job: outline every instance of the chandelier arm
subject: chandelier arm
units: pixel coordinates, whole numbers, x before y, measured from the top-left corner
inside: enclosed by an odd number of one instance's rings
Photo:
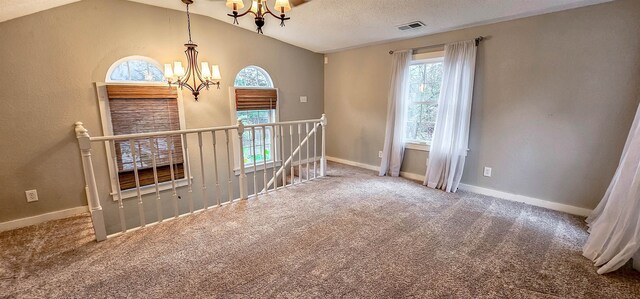
[[[189,59],[189,53],[188,55],[189,47],[186,51],[185,49],[185,55],[187,58],[187,68],[185,72],[185,74],[183,78],[179,79],[180,80],[182,85],[187,85],[188,87],[188,82],[192,75],[192,64],[190,60]]]
[[[204,80],[202,79],[199,67],[197,64],[197,60],[198,52],[195,48],[196,47],[191,47],[185,52],[187,52],[187,56],[190,72],[189,70],[189,74],[192,78],[193,82],[193,86],[196,86],[196,80],[203,82]]]
[[[180,86],[181,88],[185,87],[190,91],[193,93],[197,92],[196,91],[196,89],[195,89],[189,84],[185,82],[183,82]]]
[[[278,19],[282,20],[286,19],[290,19],[291,18],[286,18],[284,17],[284,13],[280,13],[282,14],[279,16],[275,14],[269,9],[268,5],[266,5],[266,0],[265,1],[263,5],[263,9],[264,9],[266,13],[263,13],[263,17],[267,13]]]
[[[228,16],[236,18],[242,17],[250,13],[257,17],[258,15],[254,12],[251,9],[251,5],[244,13],[234,14],[227,14]]]

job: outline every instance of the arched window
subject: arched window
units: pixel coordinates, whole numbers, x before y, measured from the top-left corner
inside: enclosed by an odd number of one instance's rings
[[[263,69],[259,67],[255,66],[248,66],[241,70],[237,75],[234,82],[234,87],[248,87],[269,88],[273,88],[274,85],[268,73]]]
[[[248,66],[239,71],[234,82],[234,94],[231,98],[235,107],[235,115],[232,115],[232,119],[240,119],[246,124],[253,125],[277,122],[277,110],[278,92],[275,88],[270,76],[265,70],[257,66]],[[243,146],[245,171],[254,171],[253,166],[254,163],[275,163],[274,154],[276,145],[272,141],[272,127],[267,127],[264,129],[258,127],[255,131],[255,136],[252,136],[252,132],[246,131],[243,135]],[[235,168],[239,168],[238,164]]]
[[[108,82],[164,82],[164,75],[160,68],[160,64],[150,58],[142,56],[129,56],[116,61],[109,69],[105,81]]]

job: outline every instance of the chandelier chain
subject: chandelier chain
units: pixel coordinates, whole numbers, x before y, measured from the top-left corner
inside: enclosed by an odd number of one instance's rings
[[[193,43],[192,41],[191,30],[190,17],[189,6],[187,3],[186,11],[187,13],[188,27],[189,43]]]

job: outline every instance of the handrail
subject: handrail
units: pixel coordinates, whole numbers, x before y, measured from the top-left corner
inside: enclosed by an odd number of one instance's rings
[[[134,139],[152,137],[159,137],[176,135],[197,133],[238,129],[239,125],[234,125],[230,126],[226,126],[194,129],[189,129],[169,131],[157,132],[144,133],[120,135],[90,137],[90,141],[94,142],[105,141],[116,141]],[[244,125],[244,129],[258,127],[278,125],[286,125],[301,124],[311,122],[319,122],[323,119],[312,119],[308,120],[277,122],[252,125]],[[76,125],[83,125],[79,121]]]
[[[273,185],[273,190],[278,189],[276,181],[281,174],[284,181],[282,187],[286,187],[286,166],[290,164],[293,175],[294,155],[298,157],[298,169],[301,173],[302,146],[306,144],[307,182],[309,178],[309,143],[312,135],[314,139],[313,163],[315,173],[318,126],[322,128],[320,166],[320,177],[326,176],[325,129],[327,121],[324,113],[321,118],[295,121],[276,122],[252,125],[244,125],[240,119],[236,125],[206,128],[109,136],[92,137],[80,121],[74,124],[82,161],[87,199],[90,209],[96,240],[101,241],[110,236],[124,233],[135,228],[127,227],[119,175],[111,173],[111,185],[117,196],[117,207],[120,224],[120,232],[108,235],[92,159],[92,143],[97,142],[104,142],[107,150],[106,156],[112,159],[110,168],[117,167],[116,141],[127,141],[133,163],[133,172],[138,211],[140,228],[162,222],[166,218],[163,211],[157,160],[159,154],[153,139],[166,137],[179,136],[184,156],[182,171],[187,183],[184,190],[188,203],[189,214],[195,213],[193,193],[198,191],[204,211],[208,208],[210,198],[220,206],[222,197],[221,180],[226,178],[228,186],[225,191],[229,198],[227,202],[232,202],[238,199],[235,195],[239,193],[240,201],[269,191],[269,187]],[[266,131],[269,127],[271,131],[271,140],[273,147],[273,177],[269,181],[267,170],[267,160],[263,158],[261,163],[263,174],[262,182],[264,187],[261,192],[256,185],[256,174],[258,170],[254,159],[253,180],[253,195],[249,195],[244,159],[243,133],[251,132],[253,153],[257,153],[256,142],[256,129],[262,130],[262,151],[266,155]],[[156,222],[148,221],[145,212],[146,203],[143,197],[140,174],[141,169],[136,160],[143,154],[150,155],[153,173],[153,184],[155,188]],[[171,202],[174,207],[174,218],[178,218],[181,214],[178,204],[177,181],[173,158],[174,138],[168,138],[169,169],[171,181]],[[232,171],[232,151],[236,151],[240,159],[240,173],[237,180],[237,188],[234,187]],[[224,132],[224,142],[220,144],[226,150],[226,155],[219,156],[216,147],[216,136],[220,131]],[[284,126],[289,126],[289,141],[291,151],[286,159],[284,143],[285,137]],[[218,160],[227,158],[227,175],[219,176]],[[145,137],[149,139],[141,141],[147,143],[151,153],[136,149],[135,144]],[[205,149],[202,135],[209,136],[212,148]],[[199,162],[199,172],[191,170],[191,162]],[[187,141],[189,135],[197,137],[197,145]],[[193,175],[197,175],[200,183],[198,187],[194,188]],[[213,161],[213,168],[207,168],[206,160]],[[191,161],[190,152],[197,155],[199,159]],[[279,157],[282,168],[277,171],[276,163]],[[207,184],[214,187],[214,192],[207,192]],[[299,144],[294,151],[293,142],[295,138]],[[297,138],[292,134],[297,125]],[[231,143],[232,139],[237,140],[237,146]],[[306,134],[303,140],[302,133],[303,126]],[[309,124],[314,127],[309,131]],[[209,159],[205,159],[207,151]]]

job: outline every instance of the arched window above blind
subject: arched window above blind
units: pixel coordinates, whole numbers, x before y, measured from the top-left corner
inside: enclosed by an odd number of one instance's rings
[[[151,83],[156,82],[160,83],[164,82],[164,75],[160,68],[160,64],[150,58],[142,56],[129,56],[116,61],[109,69],[106,76],[105,82],[130,82]]]
[[[242,69],[237,75],[234,82],[234,87],[248,87],[269,88],[273,88],[274,86],[273,82],[269,74],[263,69],[257,66],[249,66]]]

